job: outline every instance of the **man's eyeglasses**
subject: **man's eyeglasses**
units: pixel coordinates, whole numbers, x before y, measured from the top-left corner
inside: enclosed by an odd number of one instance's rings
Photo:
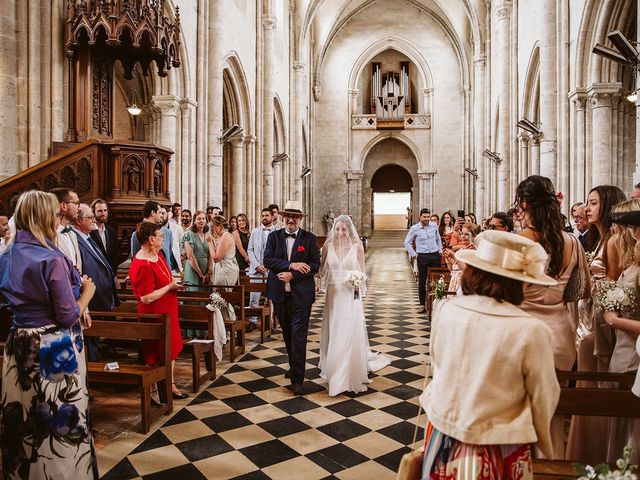
[[[79,200],[77,201],[66,201],[62,203],[71,204],[76,204],[74,205],[79,206],[81,202]]]

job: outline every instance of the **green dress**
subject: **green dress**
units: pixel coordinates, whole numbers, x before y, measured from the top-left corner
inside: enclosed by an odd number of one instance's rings
[[[190,230],[184,233],[182,241],[190,244],[197,262],[202,273],[206,275],[208,273],[209,253],[209,248],[207,240],[201,241],[197,233]],[[193,268],[189,260],[187,260],[184,272],[184,282],[199,286],[202,282],[201,279],[197,273]]]

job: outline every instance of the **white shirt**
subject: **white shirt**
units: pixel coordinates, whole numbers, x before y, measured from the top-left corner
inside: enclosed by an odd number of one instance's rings
[[[171,218],[170,219],[166,226],[169,228],[172,233],[172,252],[178,264],[179,271],[181,272],[183,267],[182,268],[181,254],[182,256],[181,247],[181,241],[184,234],[185,233],[181,226]]]
[[[287,250],[287,256],[288,260],[290,260],[292,255],[293,246],[295,242],[296,238],[291,237],[286,235],[290,233],[289,232],[285,230],[285,231]],[[291,292],[291,287],[288,281],[286,284],[285,282],[285,291],[287,292]],[[299,233],[299,229],[296,229],[296,231],[292,233],[297,237]]]
[[[106,252],[107,249],[106,230],[106,228],[104,223],[99,224],[97,224],[97,228],[99,235],[99,236]]]
[[[76,248],[70,236],[73,232],[68,232],[63,234],[62,230],[66,227],[61,224],[59,224],[57,229],[59,241],[64,243],[63,253],[67,256],[74,266],[78,267],[78,261]]]

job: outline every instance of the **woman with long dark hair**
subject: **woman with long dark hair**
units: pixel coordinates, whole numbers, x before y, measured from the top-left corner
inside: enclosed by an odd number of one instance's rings
[[[528,313],[543,320],[552,330],[554,339],[554,363],[557,370],[571,370],[576,358],[576,348],[575,343],[576,329],[568,308],[565,290],[569,282],[572,272],[582,264],[584,270],[583,274],[588,280],[588,271],[586,259],[583,249],[575,237],[565,232],[559,203],[551,180],[545,177],[533,175],[521,182],[516,189],[516,204],[522,212],[522,221],[524,229],[520,235],[539,243],[547,253],[549,258],[545,273],[557,281],[557,285],[547,287],[525,283],[524,292],[524,300],[520,308]],[[554,417],[552,424],[552,432],[555,458],[565,458],[564,440],[563,417]],[[590,295],[590,282],[587,281],[586,296]],[[569,301],[578,301],[577,297]]]
[[[455,230],[454,226],[455,224],[455,220],[452,213],[449,211],[445,211],[440,219],[439,227],[439,231],[441,239],[442,239],[443,247],[448,248],[450,245],[450,241],[453,234]]]
[[[612,236],[611,231],[612,223],[609,216],[614,205],[626,200],[625,194],[618,187],[611,185],[602,185],[592,188],[588,195],[585,213],[590,226],[589,235],[589,249],[593,254],[588,265],[592,284],[604,280],[617,280],[623,269],[615,242],[610,241]],[[608,371],[610,358],[613,352],[613,333],[605,324],[602,312],[596,311],[591,300],[581,302],[579,328],[580,344],[578,350],[578,371]],[[603,417],[573,416],[570,428],[567,455],[570,459],[586,462],[602,462],[606,461],[609,418]],[[597,388],[597,384],[582,382],[578,386]]]

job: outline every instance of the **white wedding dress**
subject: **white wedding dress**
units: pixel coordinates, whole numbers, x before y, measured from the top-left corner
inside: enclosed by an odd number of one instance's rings
[[[354,299],[354,288],[343,284],[344,273],[350,270],[363,270],[358,261],[358,245],[354,244],[340,256],[332,246],[327,244],[327,250],[324,271],[326,287],[326,298],[323,315],[320,350],[320,376],[328,382],[329,396],[335,396],[346,391],[358,393],[366,391],[369,382],[368,372],[380,370],[392,363],[388,357],[371,351],[365,322],[363,302],[364,289],[360,288],[363,294],[358,299]]]

